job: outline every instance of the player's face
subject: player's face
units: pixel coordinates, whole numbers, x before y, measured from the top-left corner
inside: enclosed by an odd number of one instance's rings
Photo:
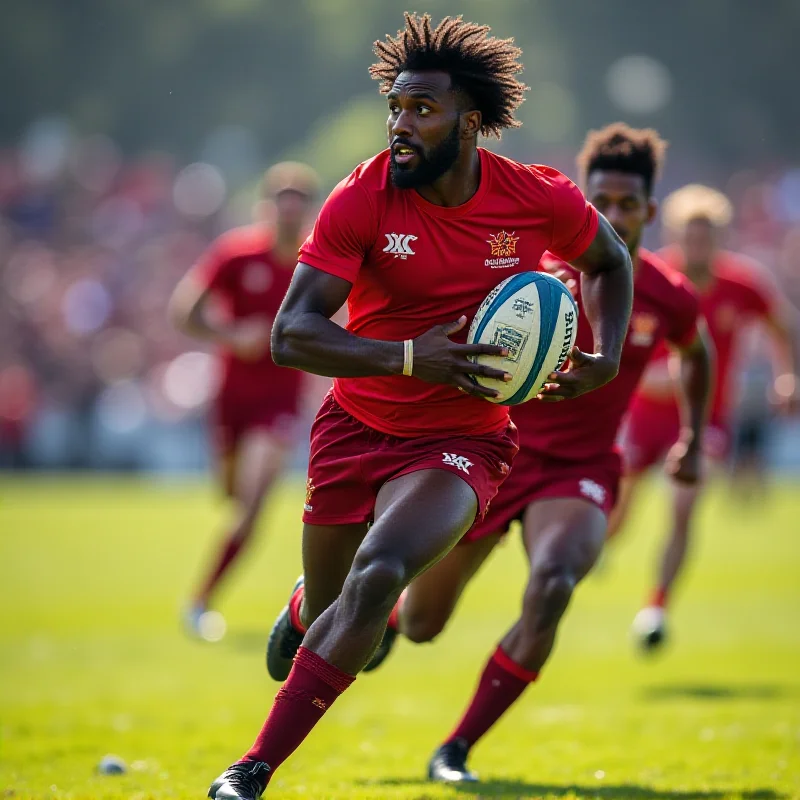
[[[449,75],[443,72],[419,72],[407,71],[399,75],[387,97],[389,109],[387,125],[389,145],[391,149],[390,160],[392,181],[399,188],[413,188],[431,184],[453,167],[461,151],[461,123],[456,94],[450,88],[451,83]]]
[[[687,267],[707,267],[712,260],[717,247],[717,231],[711,223],[703,219],[696,219],[687,223],[678,239],[678,243],[683,252]]]
[[[645,181],[641,175],[637,175],[611,171],[596,170],[590,174],[587,183],[587,197],[597,210],[603,214],[626,245],[632,254],[640,244],[644,227],[654,219],[657,208],[655,201],[647,195]]]
[[[290,238],[299,234],[310,212],[311,199],[300,191],[286,190],[277,194],[274,200],[276,227]]]

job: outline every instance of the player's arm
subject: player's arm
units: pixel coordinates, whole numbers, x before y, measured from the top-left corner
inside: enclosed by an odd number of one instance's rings
[[[776,346],[775,361],[776,375],[774,389],[779,402],[786,410],[793,411],[800,403],[800,387],[797,383],[800,379],[800,325],[798,321],[798,312],[787,300],[776,305],[765,318],[765,323]]]
[[[695,337],[685,346],[673,346],[671,366],[675,375],[681,416],[681,434],[678,442],[667,457],[666,470],[676,480],[687,483],[694,483],[699,480],[702,463],[702,438],[712,395],[715,348],[703,319],[698,321]]]
[[[454,343],[448,337],[466,325],[466,317],[445,325],[437,325],[413,341],[413,356],[410,364],[404,342],[369,339],[355,335],[330,320],[345,303],[352,287],[349,281],[300,262],[296,269],[272,330],[272,355],[276,364],[330,377],[360,377],[398,375],[409,374],[429,382],[453,385],[468,393],[479,396],[493,397],[499,393],[473,384],[468,375],[477,374],[502,380],[505,372],[469,361],[467,356],[479,354],[503,355],[507,353],[505,348],[485,344],[463,345]]]
[[[574,397],[603,385],[613,379],[617,373],[630,318],[633,292],[632,264],[627,248],[603,215],[599,215],[597,232],[592,242],[582,255],[570,262],[581,273],[581,294],[585,312],[593,331],[595,354],[586,354],[575,347],[569,355],[571,370],[554,373],[550,376],[551,381],[543,389],[539,399],[551,401]]]
[[[206,281],[201,279],[197,270],[193,269],[179,282],[170,299],[168,306],[168,314],[171,321],[178,329],[190,336],[231,349],[241,358],[252,359],[260,357],[269,346],[269,321],[265,318],[256,318],[235,323],[216,320],[210,312],[210,303],[213,291]]]

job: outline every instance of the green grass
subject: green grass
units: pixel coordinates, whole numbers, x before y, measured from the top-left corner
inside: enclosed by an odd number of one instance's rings
[[[631,648],[627,627],[645,593],[664,521],[664,493],[655,484],[641,500],[626,537],[578,592],[543,678],[475,751],[472,764],[486,779],[479,786],[461,789],[428,786],[422,779],[429,753],[461,713],[481,666],[518,607],[524,571],[516,539],[500,550],[470,590],[452,626],[434,645],[415,647],[404,641],[379,673],[361,677],[274,780],[268,798],[497,798],[760,799],[800,797],[800,490],[788,484],[775,489],[773,500],[759,509],[742,510],[719,488],[703,504],[694,561],[674,605],[672,646],[659,659],[642,659]],[[252,742],[277,688],[262,668],[265,635],[299,569],[300,482],[285,487],[268,510],[264,535],[229,586],[221,605],[229,620],[229,638],[215,647],[186,640],[177,626],[179,609],[225,510],[206,486],[115,481],[5,480],[0,491],[0,798],[202,798],[211,780]],[[97,776],[95,766],[105,753],[117,753],[133,767],[125,776]]]

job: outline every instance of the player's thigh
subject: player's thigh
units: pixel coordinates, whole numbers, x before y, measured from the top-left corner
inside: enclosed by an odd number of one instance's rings
[[[264,428],[254,428],[244,432],[240,438],[236,452],[235,483],[236,496],[239,501],[246,504],[258,503],[275,478],[284,470],[289,453],[287,445]]]
[[[452,472],[439,469],[423,469],[402,475],[384,484],[378,492],[375,509],[375,521],[357,553],[362,565],[378,558],[388,559],[401,568],[406,583],[443,558],[472,525],[478,510],[478,502],[474,490],[462,479]]]
[[[403,621],[410,631],[421,629],[438,632],[442,629],[452,614],[465,587],[483,564],[500,539],[500,534],[458,544],[442,559],[412,581],[408,588],[403,605]]]
[[[305,611],[311,620],[316,619],[334,602],[341,592],[342,587],[352,565],[355,554],[366,534],[368,527],[368,523],[359,523],[339,525],[313,525],[306,522],[303,527],[302,554],[305,584],[304,591],[304,599]]]
[[[529,558],[531,573],[566,572],[577,581],[582,579],[594,565],[602,549],[606,537],[607,519],[603,510],[593,503],[578,497],[544,499],[529,505],[523,517],[523,542]]]

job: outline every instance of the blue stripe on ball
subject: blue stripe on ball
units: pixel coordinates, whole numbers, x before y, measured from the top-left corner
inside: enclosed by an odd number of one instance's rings
[[[539,295],[540,315],[540,331],[536,356],[532,367],[522,387],[502,404],[507,405],[516,405],[525,401],[534,384],[541,369],[550,346],[557,322],[561,295],[567,292],[566,287],[557,286],[554,282],[537,274],[535,278],[536,287]]]

